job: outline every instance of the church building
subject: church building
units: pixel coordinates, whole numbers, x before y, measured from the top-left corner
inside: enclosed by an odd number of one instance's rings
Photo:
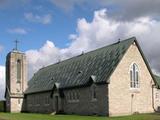
[[[160,77],[156,76],[152,73],[151,69],[135,37],[133,37],[126,40],[116,42],[116,43],[91,51],[51,65],[39,69],[29,81],[27,79],[27,65],[26,58],[25,54],[21,52],[16,49],[12,51],[7,55],[6,62],[6,90],[5,94],[6,102],[6,110],[9,112],[19,112],[42,113],[50,113],[55,114],[59,113],[64,114],[91,115],[113,116],[128,115],[139,113],[150,113],[159,111],[160,101]]]

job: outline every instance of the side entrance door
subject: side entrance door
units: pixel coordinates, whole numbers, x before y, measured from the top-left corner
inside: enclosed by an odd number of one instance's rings
[[[59,111],[59,100],[58,96],[55,96],[55,112],[58,113]]]

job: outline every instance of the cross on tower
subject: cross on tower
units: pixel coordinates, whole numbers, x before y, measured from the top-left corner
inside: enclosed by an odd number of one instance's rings
[[[18,45],[19,41],[17,39],[13,42],[15,42],[15,50],[19,49],[18,48]]]

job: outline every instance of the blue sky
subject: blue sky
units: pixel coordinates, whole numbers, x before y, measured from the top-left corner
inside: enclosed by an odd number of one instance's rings
[[[79,18],[84,17],[89,20],[91,19],[93,12],[93,10],[86,11],[83,9],[78,8],[73,11],[69,11],[65,12],[65,11],[57,7],[49,2],[44,2],[41,0],[35,2],[27,3],[20,5],[10,5],[4,8],[0,8],[0,19],[1,17],[0,24],[0,34],[1,38],[0,39],[0,43],[4,48],[3,47],[3,52],[1,54],[0,65],[4,65],[5,61],[5,57],[7,53],[13,49],[14,45],[14,39],[18,39],[20,42],[18,46],[21,51],[25,51],[29,49],[35,49],[39,48],[44,44],[46,40],[50,40],[54,42],[56,46],[60,47],[61,48],[66,47],[66,45],[70,42],[68,39],[68,35],[76,32],[76,26],[78,17]],[[45,24],[45,23],[38,22],[38,20],[32,21],[28,20],[25,18],[25,14],[28,14],[31,13],[34,15],[41,16],[50,15],[51,17],[49,22]],[[13,30],[18,28],[22,30],[21,31],[23,30],[27,33],[16,32],[12,32],[8,31],[11,29]]]
[[[17,38],[20,42],[17,49],[26,53],[28,65],[28,74],[29,80],[36,71],[40,68],[54,63],[60,60],[63,60],[82,53],[82,51],[86,52],[109,44],[118,41],[119,37],[122,40],[131,37],[135,36],[140,44],[143,51],[150,65],[153,72],[160,75],[160,47],[159,49],[160,41],[160,6],[160,0],[155,0],[154,2],[151,0],[133,0],[135,1],[122,0],[56,0],[0,0],[0,92],[0,99],[2,99],[4,95],[5,77],[5,58],[8,52],[10,52],[15,46],[14,42]]]

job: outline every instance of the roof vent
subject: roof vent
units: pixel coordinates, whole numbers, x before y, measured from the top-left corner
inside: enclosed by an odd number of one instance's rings
[[[61,63],[61,59],[58,59],[58,60],[57,64]]]
[[[54,84],[57,89],[61,88],[60,87],[60,83],[56,82],[54,83],[56,84]]]
[[[84,55],[85,54],[83,50],[81,54],[82,55]]]
[[[96,83],[97,77],[95,75],[92,75],[90,76],[94,83],[95,81]]]
[[[121,41],[120,37],[118,40],[118,43],[122,42]]]
[[[80,74],[83,72],[81,71],[77,72]]]

